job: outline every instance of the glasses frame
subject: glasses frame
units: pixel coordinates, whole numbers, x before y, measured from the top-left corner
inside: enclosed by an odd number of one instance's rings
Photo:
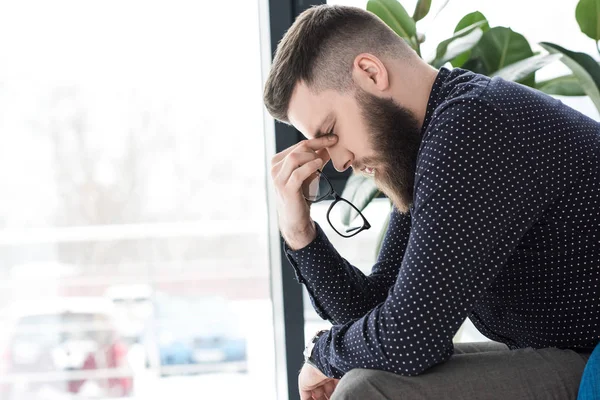
[[[320,178],[324,178],[329,186],[329,192],[316,200],[310,200],[303,196],[308,202],[312,204],[320,202],[330,197],[334,197],[334,200],[331,205],[330,205],[326,215],[327,220],[333,230],[339,235],[345,238],[349,238],[354,236],[363,231],[369,229],[371,225],[357,207],[355,206],[349,201],[341,197],[333,188],[333,186],[330,181],[327,177],[322,170],[317,169]],[[363,224],[361,228],[354,228],[355,232],[349,235],[339,232],[332,223],[330,217],[331,211],[336,204],[341,201],[344,201],[354,209],[363,220]]]

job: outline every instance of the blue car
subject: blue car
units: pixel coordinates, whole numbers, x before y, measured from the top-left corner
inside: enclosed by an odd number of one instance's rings
[[[160,293],[155,296],[155,320],[158,354],[161,368],[167,372],[171,366],[189,366],[193,365],[199,367],[187,369],[190,373],[201,372],[238,371],[242,372],[246,371],[247,365],[246,339],[239,333],[235,314],[231,309],[226,299],[215,297],[174,297]],[[174,373],[185,373],[182,369],[173,368]]]

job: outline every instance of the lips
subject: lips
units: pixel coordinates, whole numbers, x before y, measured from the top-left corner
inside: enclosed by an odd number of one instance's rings
[[[366,166],[362,168],[361,171],[367,174],[372,174],[374,173],[374,169],[369,167],[366,167]]]

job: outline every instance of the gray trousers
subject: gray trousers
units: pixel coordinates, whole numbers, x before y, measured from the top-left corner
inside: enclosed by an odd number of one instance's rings
[[[347,400],[351,399],[412,400],[438,399],[449,400],[527,400],[576,399],[580,381],[585,365],[592,352],[579,352],[554,348],[509,350],[506,345],[495,342],[480,342],[476,343],[455,343],[455,353],[447,362],[434,366],[419,376],[407,377],[384,371],[361,369],[354,369],[345,374],[335,390],[331,400]]]

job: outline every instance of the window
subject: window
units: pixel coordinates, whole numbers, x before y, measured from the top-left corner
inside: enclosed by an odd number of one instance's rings
[[[0,397],[4,399],[55,398],[68,393],[86,397],[111,396],[150,399],[207,397],[232,398],[275,398],[275,383],[265,178],[261,61],[258,9],[257,3],[238,0],[228,3],[226,16],[220,3],[157,3],[66,1],[37,4],[35,10],[17,1],[0,5],[0,182],[4,192],[0,204],[0,321]]]

